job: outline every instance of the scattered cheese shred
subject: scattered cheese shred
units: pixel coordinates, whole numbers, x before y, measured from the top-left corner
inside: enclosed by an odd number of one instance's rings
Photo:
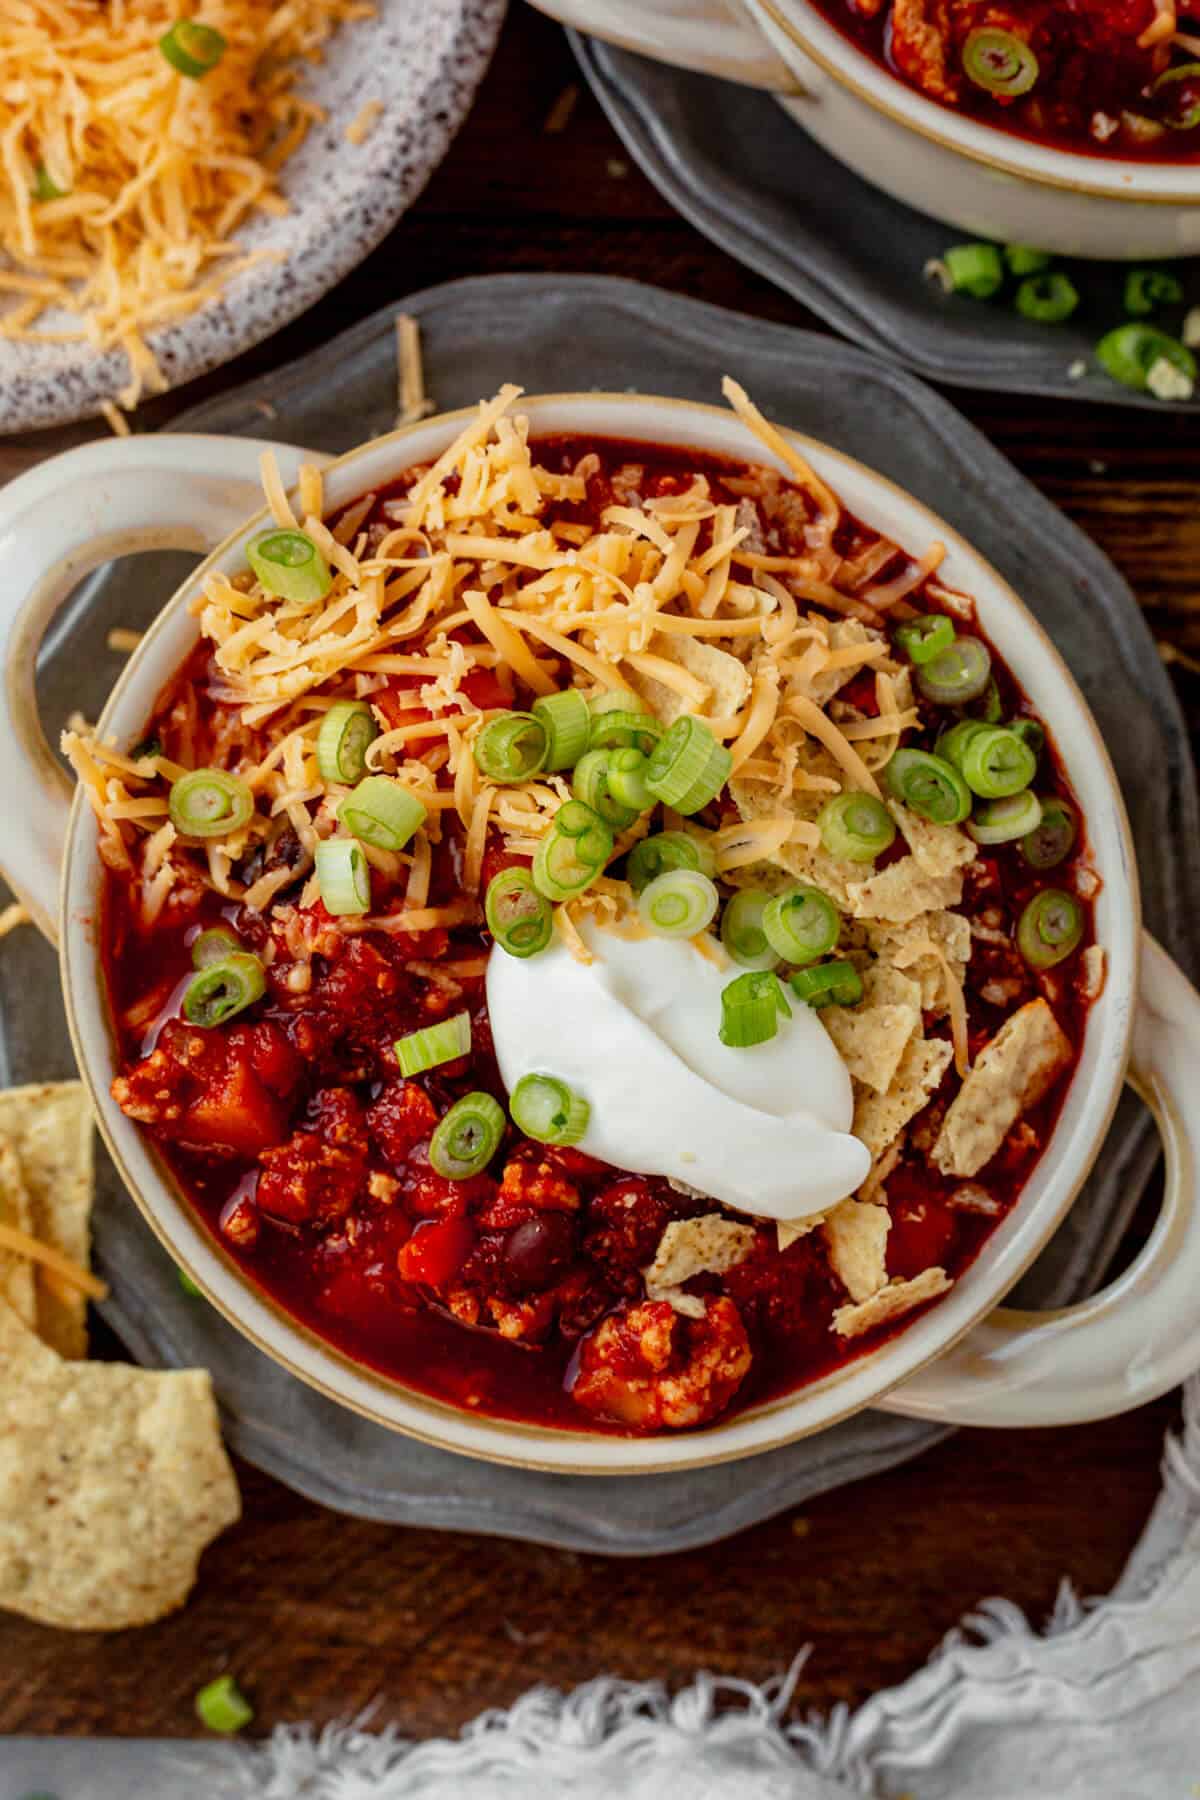
[[[108,1286],[101,1279],[81,1267],[60,1251],[42,1242],[19,1228],[0,1222],[0,1248],[38,1263],[95,1301],[102,1301],[108,1297]]]

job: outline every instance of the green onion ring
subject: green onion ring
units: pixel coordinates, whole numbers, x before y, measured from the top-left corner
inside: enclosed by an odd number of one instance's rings
[[[1126,274],[1124,290],[1124,310],[1132,317],[1148,317],[1160,307],[1181,304],[1184,299],[1184,287],[1177,277],[1166,271],[1155,269],[1131,269]]]
[[[202,970],[222,961],[231,955],[241,953],[242,944],[227,928],[218,926],[204,930],[193,941],[191,947],[192,966],[196,970]]]
[[[339,701],[326,712],[318,734],[316,751],[319,774],[327,781],[350,785],[361,779],[366,772],[366,750],[379,734],[370,706],[360,701]]]
[[[858,863],[872,862],[890,847],[896,836],[896,825],[882,802],[871,795],[855,791],[847,791],[832,797],[824,804],[817,819],[823,846],[831,856]]]
[[[635,893],[640,894],[649,882],[668,870],[678,868],[697,869],[710,877],[715,874],[715,856],[706,839],[692,832],[670,831],[653,834],[639,841],[630,851],[626,861],[626,875]]]
[[[721,1043],[733,1048],[747,1048],[770,1040],[777,1034],[780,1015],[789,1017],[791,1012],[778,977],[770,971],[747,971],[727,984],[722,991],[722,1017],[719,1033]]]
[[[473,740],[474,760],[481,773],[498,784],[515,784],[528,780],[543,769],[548,751],[548,738],[544,723],[531,712],[506,711],[487,722]]]
[[[338,806],[338,821],[356,838],[377,848],[394,852],[403,849],[427,817],[427,808],[400,780],[384,775],[373,775],[362,779]]]
[[[952,621],[945,614],[930,614],[915,618],[896,627],[893,637],[896,643],[914,665],[922,665],[953,644],[956,635]]]
[[[210,1029],[222,1024],[261,998],[265,990],[264,967],[258,958],[246,952],[235,952],[218,961],[212,962],[195,974],[185,990],[182,1003],[183,1015],[190,1025]]]
[[[1044,870],[1057,866],[1071,854],[1078,837],[1078,819],[1073,808],[1057,796],[1042,799],[1040,823],[1022,840],[1022,853],[1027,863],[1035,869]]]
[[[159,50],[177,72],[191,79],[201,79],[219,64],[227,47],[227,41],[220,31],[190,19],[179,19],[159,39]]]
[[[574,767],[587,748],[591,717],[587,701],[578,689],[570,688],[556,693],[540,697],[533,702],[531,712],[545,730],[547,747],[543,768],[551,773]]]
[[[590,1117],[590,1104],[562,1081],[549,1075],[531,1073],[522,1077],[513,1089],[510,1098],[510,1114],[518,1129],[528,1138],[558,1146],[569,1146],[579,1142],[585,1135]]]
[[[977,844],[989,846],[1010,842],[1035,831],[1041,822],[1042,812],[1041,801],[1027,788],[1018,794],[978,803],[966,825],[967,832]]]
[[[195,1711],[202,1724],[210,1731],[223,1735],[231,1735],[252,1722],[254,1717],[253,1710],[240,1691],[233,1676],[227,1673],[210,1682],[197,1693],[195,1700]]]
[[[1044,750],[1046,738],[1045,729],[1037,719],[1023,716],[1009,720],[1008,728],[1021,738],[1029,747],[1037,758]]]
[[[956,824],[968,817],[971,809],[971,793],[962,775],[954,765],[943,757],[916,749],[902,748],[895,752],[885,771],[885,780],[891,793],[920,817],[939,824]]]
[[[1078,900],[1065,890],[1045,889],[1036,895],[1023,910],[1017,925],[1017,945],[1024,959],[1033,968],[1043,970],[1055,966],[1076,949],[1083,935],[1084,915]]]
[[[1017,98],[1030,91],[1038,80],[1039,66],[1036,54],[1024,40],[1004,28],[982,26],[969,33],[962,47],[962,70],[975,85],[1000,98]]]
[[[529,870],[522,867],[513,867],[498,872],[489,884],[485,898],[485,914],[488,927],[497,944],[510,955],[523,959],[539,953],[547,947],[551,939],[553,927],[553,910],[546,898],[538,893]]]
[[[537,890],[553,901],[564,901],[583,891],[602,871],[613,852],[614,843],[612,831],[592,808],[575,798],[564,803],[555,816],[551,828],[541,840],[534,857],[532,875]]]
[[[684,715],[675,721],[653,749],[646,774],[647,787],[656,799],[686,816],[698,811],[712,800],[724,785],[733,766],[730,751],[715,739],[707,725],[691,715]]]
[[[794,971],[790,979],[791,991],[805,1004],[818,1009],[830,1004],[846,1006],[856,1005],[863,997],[863,982],[856,966],[848,961],[830,961]]]
[[[646,773],[650,759],[633,745],[613,749],[605,753],[608,757],[608,788],[615,800],[636,816],[651,809],[655,802],[646,784]]]
[[[962,705],[984,694],[991,676],[991,656],[982,640],[960,635],[953,644],[916,669],[916,683],[924,697],[936,704],[953,706]]]
[[[621,690],[605,692],[594,697],[590,703],[589,749],[636,748],[649,758],[665,729],[636,694]]]
[[[466,1180],[482,1172],[493,1158],[503,1138],[507,1122],[504,1110],[490,1094],[475,1090],[459,1099],[441,1119],[430,1141],[428,1154],[430,1164],[438,1175],[450,1180]]]
[[[802,965],[815,961],[831,952],[836,946],[840,932],[840,918],[832,902],[820,889],[807,884],[796,884],[769,900],[763,910],[762,927],[769,945],[787,964]]]
[[[249,786],[237,776],[216,768],[203,768],[189,772],[174,782],[170,790],[168,808],[170,820],[180,835],[205,838],[231,835],[246,825],[254,813],[254,800]]]
[[[1037,757],[1024,738],[1004,727],[989,726],[968,741],[962,754],[962,775],[971,792],[985,799],[997,799],[1017,794],[1029,786],[1036,776]]]
[[[987,300],[998,292],[1004,282],[1004,269],[998,250],[989,243],[970,243],[951,247],[944,252],[941,261],[950,278],[950,291],[964,293],[981,300]]]
[[[1009,271],[1015,276],[1022,277],[1043,272],[1051,266],[1052,258],[1049,253],[1036,249],[1031,246],[1014,244],[1005,246],[1003,255]]]
[[[638,899],[638,910],[643,921],[654,933],[669,937],[693,937],[707,928],[716,914],[719,903],[718,892],[712,880],[697,870],[675,869],[659,875],[644,888]]]
[[[470,1014],[463,1011],[396,1040],[394,1048],[402,1076],[408,1078],[468,1055],[473,1041]]]
[[[1061,323],[1071,317],[1079,305],[1080,297],[1078,290],[1068,276],[1061,271],[1049,271],[1029,276],[1020,282],[1013,304],[1020,315],[1038,323],[1054,324]]]
[[[968,743],[979,733],[989,728],[985,721],[971,718],[965,718],[939,732],[935,745],[935,754],[951,764],[962,773],[962,758]]]
[[[1116,328],[1102,338],[1096,348],[1096,359],[1111,378],[1134,390],[1147,391],[1149,373],[1156,363],[1165,362],[1195,383],[1198,365],[1190,349],[1177,339],[1149,325],[1132,322]]]
[[[1168,68],[1154,82],[1150,90],[1150,98],[1155,101],[1165,100],[1166,104],[1157,106],[1155,116],[1170,129],[1180,131],[1194,130],[1200,123],[1200,62],[1193,61]],[[1181,87],[1181,93],[1176,95],[1173,90]]]
[[[593,749],[586,752],[576,765],[572,776],[571,789],[575,798],[592,809],[615,832],[624,829],[638,816],[636,808],[623,804],[610,790],[610,759],[614,752],[602,749]]]
[[[333,579],[329,566],[311,538],[299,531],[277,529],[261,534],[247,546],[247,559],[260,584],[268,594],[301,604],[310,603],[325,597],[332,585]]]
[[[369,911],[371,902],[371,886],[369,866],[360,844],[353,837],[332,837],[318,843],[315,854],[315,870],[322,902],[330,916],[363,915]]]
[[[722,943],[730,956],[744,968],[756,970],[772,970],[778,965],[780,958],[768,943],[762,927],[762,915],[771,895],[764,889],[748,888],[737,891],[726,905],[722,917],[720,934]]]

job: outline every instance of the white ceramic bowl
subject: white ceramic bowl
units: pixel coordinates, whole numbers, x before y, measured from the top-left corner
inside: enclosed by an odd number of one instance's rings
[[[543,10],[582,30],[661,59],[771,90],[822,147],[878,187],[914,208],[974,236],[1026,244],[1068,256],[1139,261],[1200,253],[1200,166],[1133,161],[1066,151],[1026,140],[936,104],[874,63],[805,0],[685,0],[534,0]]]
[[[115,1055],[95,924],[101,874],[94,817],[80,795],[72,806],[33,713],[33,669],[38,640],[73,584],[100,561],[131,548],[217,545],[204,568],[242,569],[246,540],[261,523],[255,442],[174,434],[92,444],[38,467],[0,492],[0,634],[6,677],[0,697],[0,757],[8,779],[3,858],[7,875],[49,932],[58,892],[63,983],[76,1052],[105,1138],[131,1193],[170,1253],[242,1333],[303,1380],[380,1423],[461,1452],[569,1473],[651,1472],[707,1464],[775,1447],[873,1405],[937,1420],[994,1424],[1057,1423],[1107,1415],[1162,1393],[1200,1365],[1200,1220],[1195,1139],[1200,1131],[1200,999],[1161,950],[1143,938],[1127,822],[1104,743],[1054,646],[1005,582],[957,533],[892,484],[836,451],[797,435],[795,441],[854,511],[919,555],[933,538],[947,543],[946,580],[976,597],[982,626],[999,645],[1034,706],[1052,725],[1085,812],[1102,887],[1096,925],[1109,962],[1106,988],[1091,1010],[1081,1059],[1053,1137],[1016,1207],[947,1296],[893,1339],[801,1391],[695,1433],[639,1441],[524,1426],[456,1410],[355,1364],[300,1325],[247,1280],[178,1194],[149,1141],[109,1098]],[[1124,1078],[1134,1079],[1159,1115],[1168,1157],[1167,1201],[1154,1234],[1130,1270],[1096,1299],[1051,1315],[992,1311],[1062,1219],[1099,1151]],[[524,406],[537,433],[583,433],[687,445],[761,461],[763,448],[731,413],[682,401],[591,393],[530,399]],[[158,692],[196,640],[188,604],[199,570],[166,605],[122,674],[100,724],[123,745],[139,737]],[[462,414],[432,419],[366,445],[326,467],[326,499],[335,508],[439,453],[460,427]],[[285,449],[281,459],[289,479],[304,453]]]

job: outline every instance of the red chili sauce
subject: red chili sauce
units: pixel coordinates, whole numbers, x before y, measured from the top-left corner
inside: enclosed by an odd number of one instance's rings
[[[988,0],[812,0],[818,11],[877,63],[936,102],[995,127],[1072,152],[1153,162],[1190,162],[1200,156],[1200,124],[1179,128],[1200,105],[1200,72],[1163,82],[1165,71],[1200,62],[1194,51],[1166,42],[1142,48],[1137,42],[1155,18],[1154,0],[1016,0],[999,7]],[[977,85],[963,70],[963,49],[971,32],[981,28],[1001,28],[1019,38],[1036,56],[1037,77],[1025,93],[1007,97]],[[1178,29],[1200,40],[1200,4],[1195,0],[1179,0]]]
[[[286,926],[300,883],[261,916],[206,889],[172,900],[152,928],[140,923],[136,884],[110,871],[103,906],[103,944],[127,1110],[143,1120],[196,1212],[250,1281],[345,1355],[441,1400],[488,1415],[566,1428],[617,1432],[676,1420],[594,1417],[570,1395],[582,1348],[601,1321],[644,1298],[642,1275],[668,1222],[716,1210],[667,1184],[521,1139],[512,1125],[488,1172],[458,1184],[436,1175],[426,1155],[432,1127],[456,1098],[483,1087],[506,1103],[492,1051],[482,976],[436,974],[488,953],[485,928],[341,936],[318,901],[303,926],[321,944],[298,991]],[[778,1252],[775,1224],[763,1221],[751,1256],[723,1276],[696,1276],[688,1288],[709,1298],[709,1320],[726,1318],[717,1296],[733,1301],[754,1359],[731,1407],[735,1411],[786,1393],[867,1351],[908,1321],[844,1342],[831,1328],[831,1314],[848,1296],[827,1262],[820,1230]],[[1074,1067],[1020,1123],[978,1178],[995,1210],[985,1214],[950,1203],[964,1184],[936,1173],[925,1154],[959,1082],[952,1066],[933,1102],[911,1127],[901,1160],[887,1180],[889,1276],[911,1276],[936,1263],[957,1277],[1017,1200],[1051,1134]],[[988,935],[975,941],[965,980],[974,1052],[1020,1004],[1044,992],[1078,1056],[1087,1022],[1078,951],[1047,974],[1029,970],[1013,943],[1016,918],[1038,886],[1068,886],[1088,850],[1083,830],[1070,860],[1040,878],[1011,843],[981,854],[969,875],[962,908]],[[572,470],[586,451],[599,459],[585,506],[554,506],[554,516],[596,523],[632,464],[642,497],[682,491],[701,469],[724,499],[723,478],[747,475],[744,467],[690,450],[572,438],[539,441],[535,460],[552,470]],[[199,1031],[179,1016],[194,937],[216,922],[230,925],[251,952],[272,951],[265,996],[229,1025]],[[146,728],[171,758],[181,756],[181,697],[192,691],[201,702],[187,761],[201,767],[220,710],[207,694],[211,646],[201,643],[160,698]],[[464,1006],[472,1015],[470,1055],[405,1082],[396,1067],[394,1040]],[[435,853],[431,905],[456,898],[463,837],[455,825]],[[503,672],[472,675],[479,704],[526,706],[531,698]],[[812,504],[797,488],[776,484],[775,543],[794,520],[796,544]],[[371,697],[393,724],[423,717],[399,680]],[[1036,786],[1067,798],[1071,792],[1049,733]],[[845,514],[834,546],[847,557],[878,536]],[[1028,712],[1019,689],[993,650],[1004,717]],[[921,700],[922,734],[905,740],[929,749],[947,713]],[[877,711],[869,674],[842,691],[866,713]],[[923,586],[908,596],[908,612],[946,610]],[[484,883],[511,859],[493,838],[484,863]],[[384,505],[404,493],[404,481],[379,496],[366,528],[377,529]],[[716,826],[733,808],[722,798],[695,822]],[[294,858],[299,845],[284,833],[269,856]],[[947,1023],[927,1020],[927,1035],[948,1035]],[[373,911],[392,905],[375,882]],[[1083,947],[1094,940],[1088,904]],[[262,869],[234,871],[248,882]]]

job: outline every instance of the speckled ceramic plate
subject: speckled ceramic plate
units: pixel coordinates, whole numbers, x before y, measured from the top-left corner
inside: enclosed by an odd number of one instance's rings
[[[375,16],[344,25],[329,44],[324,62],[304,77],[303,92],[324,106],[328,116],[285,167],[280,184],[291,210],[279,219],[261,213],[237,235],[244,249],[282,251],[281,260],[264,260],[233,280],[214,302],[147,339],[171,387],[211,370],[263,339],[313,304],[376,246],[420,193],[467,113],[498,36],[506,0],[376,0]],[[93,414],[130,379],[124,352],[99,353],[85,343],[33,344],[0,340],[0,433],[75,421]],[[365,103],[377,98],[385,108],[363,145],[348,143],[344,131]],[[78,321],[65,313],[43,323],[69,329]]]

